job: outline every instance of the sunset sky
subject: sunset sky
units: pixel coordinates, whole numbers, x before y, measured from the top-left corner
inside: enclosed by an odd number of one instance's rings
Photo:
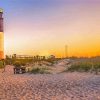
[[[100,0],[0,0],[0,8],[4,8],[4,25],[5,45],[5,54],[12,54],[17,53],[15,54],[34,55],[38,54],[41,55],[48,55],[53,54],[59,57],[62,57],[66,55],[64,55],[65,49],[65,45],[68,45],[68,55],[71,56],[93,56],[100,55]]]

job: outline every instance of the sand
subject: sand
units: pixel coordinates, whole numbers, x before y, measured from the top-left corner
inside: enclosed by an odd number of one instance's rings
[[[72,73],[68,73],[52,74],[35,74],[37,75],[31,74],[18,74],[14,75],[13,72],[13,67],[9,66],[6,67],[6,72],[2,73],[0,73],[0,100],[100,100],[100,75],[95,75],[87,73],[80,73],[76,72]]]

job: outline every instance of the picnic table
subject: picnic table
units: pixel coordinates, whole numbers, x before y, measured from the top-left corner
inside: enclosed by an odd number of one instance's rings
[[[20,66],[22,67],[14,67],[14,74],[21,74],[26,73],[26,67]]]

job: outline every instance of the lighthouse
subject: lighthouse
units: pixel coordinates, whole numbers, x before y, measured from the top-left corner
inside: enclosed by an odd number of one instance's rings
[[[4,57],[4,36],[3,23],[3,11],[0,7],[0,59],[3,59]]]

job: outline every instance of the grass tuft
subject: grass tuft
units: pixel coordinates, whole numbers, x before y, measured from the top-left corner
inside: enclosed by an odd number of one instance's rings
[[[49,74],[51,73],[46,70],[48,69],[42,68],[33,68],[31,71],[31,73],[36,74]]]

